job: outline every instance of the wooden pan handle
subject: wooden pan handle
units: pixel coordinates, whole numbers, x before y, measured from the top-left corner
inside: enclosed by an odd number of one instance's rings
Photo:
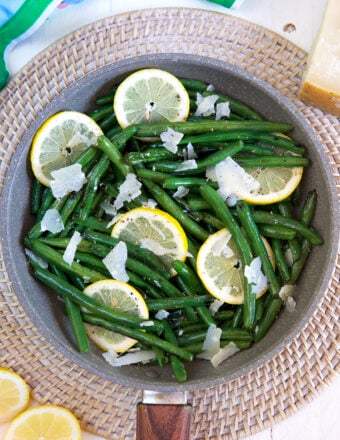
[[[190,405],[158,404],[145,404],[141,403],[137,405],[137,415],[136,440],[189,440],[190,433],[191,407]]]

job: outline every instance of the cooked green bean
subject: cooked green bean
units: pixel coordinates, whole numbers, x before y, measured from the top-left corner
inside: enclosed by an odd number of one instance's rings
[[[316,245],[322,245],[323,241],[322,237],[313,229],[311,227],[307,227],[297,220],[291,218],[287,218],[279,214],[258,210],[253,211],[253,216],[256,223],[272,224],[276,225],[276,224],[285,226],[294,230],[303,237],[307,239],[311,244]]]
[[[96,194],[101,180],[110,167],[110,160],[104,153],[96,165],[95,165],[90,174],[85,188],[83,200],[79,215],[79,220],[85,220],[90,214],[91,210],[94,200]]]
[[[298,260],[301,254],[301,248],[300,243],[297,238],[293,237],[287,241],[292,255],[293,261],[294,261]],[[280,214],[288,218],[293,218],[292,207],[290,202],[288,201],[284,201],[286,202],[282,202],[278,203],[278,206]]]
[[[102,120],[103,119],[107,116],[113,114],[113,109],[112,102],[111,104],[103,106],[100,108],[94,110],[88,114],[93,120],[97,122]]]
[[[117,122],[116,115],[115,117],[114,113],[108,114],[105,118],[98,122],[98,124],[102,129],[104,132],[106,131],[116,124]]]
[[[235,328],[236,328],[240,327],[243,319],[243,304],[241,304],[237,305],[237,306],[231,322],[230,327]],[[255,312],[255,316],[254,319],[255,321],[256,314]]]
[[[204,295],[206,294],[206,290],[203,285],[201,281],[193,270],[184,262],[179,260],[176,260],[171,263],[173,268],[176,272],[184,281],[190,288],[192,293]]]
[[[31,200],[30,211],[33,215],[37,214],[41,205],[42,200],[42,196],[44,188],[44,185],[35,178],[33,180],[31,195]]]
[[[201,185],[207,183],[211,186],[216,189],[218,188],[218,184],[215,182],[209,181],[208,183],[205,178],[189,177],[170,177],[165,179],[162,183],[162,187],[165,189],[177,189],[181,186],[187,188],[196,187]]]
[[[126,154],[125,159],[129,164],[133,165],[137,163],[151,163],[156,162],[160,160],[168,160],[176,159],[177,155],[171,152],[163,147],[164,148],[154,148],[142,151],[143,152],[132,152]]]
[[[112,108],[113,100],[113,94],[107,94],[109,95],[104,95],[96,98],[96,104],[100,106],[105,106],[105,104],[111,104],[111,108]]]
[[[80,353],[84,353],[89,352],[90,348],[89,343],[84,324],[82,319],[80,310],[79,305],[75,303],[67,296],[62,296],[65,304],[66,312],[70,321],[71,326],[76,343],[78,349]],[[51,271],[60,279],[67,281],[67,276],[53,265],[50,266]]]
[[[158,288],[145,281],[145,279],[141,276],[140,276],[133,272],[126,270],[127,274],[129,278],[129,283],[142,290],[146,293],[145,294],[153,299],[159,299],[164,298],[164,293]]]
[[[255,342],[256,342],[263,338],[275,320],[282,306],[283,302],[279,297],[271,297],[262,317],[259,321],[255,327],[254,332],[254,338]]]
[[[291,275],[289,280],[289,284],[293,284],[294,285],[297,281],[302,271],[308,256],[312,248],[312,247],[309,241],[305,239],[305,240],[302,241],[301,249],[301,253],[299,259],[294,262],[293,263],[291,270]]]
[[[110,222],[103,219],[99,219],[93,216],[89,216],[86,220],[80,220],[78,216],[72,219],[75,223],[83,226],[87,228],[92,229],[96,231],[99,231],[107,233],[109,232],[109,228],[108,227],[109,223]]]
[[[183,363],[178,357],[173,354],[170,354],[170,360],[173,371],[177,381],[180,382],[185,382],[187,379],[187,373],[185,367]],[[171,327],[166,319],[163,319],[162,322],[164,330],[164,336],[167,341],[175,346],[178,346],[177,340],[175,335]]]
[[[216,191],[207,185],[202,185],[200,188],[201,195],[209,204],[218,217],[224,224],[232,235],[240,257],[243,269],[250,264],[253,258],[250,246],[233,216],[230,210]],[[243,323],[246,328],[251,328],[255,319],[256,301],[256,297],[252,292],[251,287],[248,282],[246,277],[244,277],[244,300]]]
[[[264,243],[258,229],[253,217],[250,206],[243,202],[238,202],[236,207],[238,216],[245,231],[255,255],[260,257],[263,271],[268,280],[268,287],[272,295],[277,296],[281,287],[276,276],[275,272]]]
[[[135,171],[137,175],[138,176],[142,179],[146,179],[155,183],[161,183],[161,184],[170,177],[171,177],[171,174],[167,173],[157,172],[153,170],[145,169],[139,169]]]
[[[301,248],[301,253],[299,259],[294,262],[291,269],[291,276],[289,282],[291,284],[295,284],[297,281],[302,271],[308,256],[312,248],[311,244],[310,244],[306,238],[302,241]],[[310,224],[315,211],[317,200],[317,195],[315,191],[308,192],[308,194],[304,203],[300,216],[301,223],[305,226],[308,227]]]
[[[132,328],[121,324],[117,324],[104,318],[98,317],[88,313],[83,313],[83,318],[85,321],[95,325],[98,325],[107,329],[124,335],[138,340],[148,345],[152,346],[156,346],[168,353],[173,354],[185,360],[189,361],[193,361],[193,355],[189,351],[184,348],[180,347],[162,339],[153,334],[147,332],[136,328]],[[150,329],[150,325],[144,328]]]
[[[308,227],[310,224],[314,214],[316,208],[317,200],[317,194],[315,190],[313,190],[308,193],[303,205],[300,216],[302,224]]]
[[[288,283],[290,279],[290,274],[289,269],[286,262],[282,248],[282,242],[281,240],[277,238],[273,238],[272,243],[271,241],[272,248],[275,258],[276,265],[279,272],[284,283]]]
[[[190,211],[194,211],[208,210],[210,207],[209,203],[207,202],[203,199],[199,197],[189,197],[191,198],[187,198],[186,203],[187,201],[187,206]],[[208,222],[207,225],[210,225]]]
[[[109,158],[113,164],[115,168],[117,168],[125,177],[129,173],[133,173],[133,169],[128,165],[126,164],[117,144],[118,143],[114,141],[110,141],[110,139],[105,136],[100,136],[98,139],[98,146]],[[131,132],[131,137],[133,134]]]
[[[242,141],[238,141],[234,143],[231,143],[226,147],[213,153],[206,157],[201,159],[196,160],[196,164],[195,168],[186,169],[182,169],[183,162],[179,161],[161,161],[153,165],[154,170],[163,172],[174,173],[185,176],[186,175],[194,175],[199,174],[205,171],[207,167],[215,165],[228,157],[232,156],[241,151],[242,151],[244,145]]]
[[[141,124],[133,126],[136,129],[135,136],[140,137],[158,137],[169,128],[170,128],[185,135],[192,135],[218,131],[245,130],[264,132],[280,132],[284,133],[288,132],[293,128],[291,124],[267,121],[252,121],[248,120],[244,121],[224,121],[204,120],[202,117],[202,121],[196,122],[192,122],[188,121],[184,122],[163,122],[151,124]]]
[[[249,168],[254,167],[304,167],[308,166],[309,162],[308,158],[296,156],[266,156],[268,155],[262,157],[258,156],[254,157],[236,157],[235,160],[237,163],[243,167]]]
[[[147,306],[150,311],[158,311],[163,309],[166,310],[170,310],[187,307],[196,307],[211,302],[211,295],[190,295],[192,296],[173,297],[169,298],[159,299],[147,300]]]
[[[259,231],[260,231],[262,235],[267,236],[265,237],[277,238],[281,240],[290,240],[296,237],[296,231],[287,227],[281,225],[261,224],[259,226]]]

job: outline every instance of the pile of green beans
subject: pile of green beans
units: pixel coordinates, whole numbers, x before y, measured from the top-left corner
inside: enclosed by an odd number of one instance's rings
[[[246,349],[265,336],[282,308],[283,302],[279,295],[282,285],[296,283],[313,246],[321,245],[323,240],[311,225],[316,206],[317,194],[311,190],[303,200],[299,188],[287,200],[268,206],[256,206],[240,201],[233,207],[228,207],[219,195],[217,184],[205,178],[206,168],[216,164],[230,156],[243,167],[308,167],[305,148],[281,133],[288,133],[292,128],[291,124],[269,121],[244,103],[219,93],[219,102],[230,102],[231,116],[218,122],[210,117],[194,117],[195,107],[186,122],[136,125],[121,129],[113,112],[114,88],[110,94],[97,98],[93,110],[89,114],[103,130],[104,134],[98,138],[98,146],[89,148],[76,159],[87,176],[86,185],[77,193],[73,193],[56,200],[50,190],[34,179],[31,197],[31,213],[34,217],[34,224],[24,238],[24,245],[49,265],[43,268],[34,259],[30,259],[33,275],[63,299],[77,346],[82,354],[91,350],[84,323],[91,323],[136,339],[141,349],[154,349],[158,364],[162,366],[168,363],[172,366],[175,378],[181,382],[187,380],[185,362],[191,361],[200,353],[209,326],[214,325],[222,328],[221,347],[232,341],[241,349]],[[148,325],[143,327],[145,320],[107,307],[82,292],[87,284],[112,277],[101,260],[119,243],[118,239],[111,237],[110,216],[105,213],[104,205],[114,203],[119,187],[128,173],[134,173],[142,184],[142,194],[124,205],[120,214],[143,205],[150,199],[155,199],[158,208],[167,212],[180,222],[188,238],[189,254],[186,261],[174,261],[171,268],[152,252],[133,243],[127,243],[128,256],[126,266],[129,281],[144,297],[150,313]],[[257,300],[244,276],[244,303],[240,305],[223,304],[214,315],[209,307],[214,299],[206,290],[196,271],[196,256],[201,245],[210,235],[222,228],[229,228],[240,256],[241,268],[249,265],[256,256],[261,257],[262,269],[268,280],[268,291]],[[58,209],[65,227],[63,231],[54,234],[41,230],[41,219],[49,208]],[[166,150],[160,140],[160,134],[169,127],[184,134],[176,154]],[[63,253],[75,231],[80,231],[82,238],[71,266],[63,260]],[[207,85],[199,81],[180,79],[193,100],[197,92],[205,96],[214,93],[207,91]],[[189,143],[193,144],[197,158],[197,168],[184,170],[180,167]],[[276,265],[272,265],[261,236],[266,237],[274,253]],[[188,188],[188,193],[184,197],[176,198],[173,193],[180,187]],[[161,310],[166,310],[168,315],[159,320],[154,316]],[[142,137],[153,138],[152,142],[143,142]]]

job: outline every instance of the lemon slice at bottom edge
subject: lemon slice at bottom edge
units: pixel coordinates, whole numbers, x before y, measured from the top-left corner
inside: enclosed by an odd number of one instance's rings
[[[209,293],[217,299],[226,303],[233,304],[242,304],[244,300],[244,293],[243,284],[244,276],[239,254],[234,241],[228,229],[224,228],[209,236],[200,248],[197,257],[197,272],[202,282]],[[268,241],[262,237],[270,259],[274,266],[274,256]],[[255,296],[258,298],[263,295],[267,289],[264,289]]]
[[[25,381],[16,373],[8,369],[0,368],[0,423],[8,422],[27,407],[29,400],[29,388]]]
[[[9,425],[5,433],[4,440],[39,440],[43,439],[54,440],[81,440],[82,437],[80,425],[76,417],[70,411],[65,408],[54,405],[43,405],[28,409],[16,417]]]
[[[96,299],[104,305],[120,311],[135,315],[141,318],[148,319],[149,315],[147,306],[141,294],[135,288],[124,282],[116,280],[106,279],[94,283],[89,285],[84,289],[84,293],[89,296]],[[98,347],[105,351],[113,350],[116,352],[124,352],[136,344],[136,340],[112,331],[106,329],[96,325],[85,323],[86,330],[89,337]]]

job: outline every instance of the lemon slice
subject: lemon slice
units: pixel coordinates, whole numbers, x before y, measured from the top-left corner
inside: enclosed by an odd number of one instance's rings
[[[143,69],[129,75],[118,87],[115,94],[113,106],[115,115],[120,126],[124,128],[130,125],[140,123],[171,122],[186,120],[189,114],[190,106],[190,100],[186,90],[178,78],[168,72],[158,69]]]
[[[149,314],[147,306],[142,296],[135,288],[124,282],[116,280],[106,279],[91,284],[84,289],[85,294],[96,299],[105,305],[124,312],[141,317],[148,320]],[[116,352],[123,352],[135,345],[137,341],[133,339],[98,326],[86,323],[85,325],[89,338],[99,347],[105,351],[113,350]]]
[[[242,304],[244,299],[243,281],[244,277],[243,270],[239,254],[233,239],[228,229],[224,228],[209,236],[200,248],[197,257],[197,272],[202,282],[210,294],[220,301],[231,304]],[[274,259],[272,251],[266,239],[261,237],[265,245],[272,264]],[[264,289],[256,295],[257,298],[264,294],[267,289]]]
[[[44,439],[49,440],[81,440],[82,437],[81,430],[78,420],[70,411],[65,408],[54,405],[43,405],[30,408],[22,413],[13,420],[5,433],[4,440],[40,440]]]
[[[89,117],[82,113],[74,111],[64,111],[51,116],[40,128],[35,135],[32,144],[30,156],[31,164],[34,175],[40,182],[47,186],[52,178],[51,172],[69,165],[80,155],[80,153],[92,145],[97,145],[97,137],[103,134],[99,126]]]
[[[188,249],[188,243],[186,235],[182,227],[176,219],[164,211],[157,209],[145,207],[140,207],[129,211],[123,215],[113,227],[111,235],[114,237],[119,238],[123,241],[133,243],[148,249],[157,255],[170,268],[173,260],[179,260],[184,261],[186,257]]]
[[[243,194],[242,199],[249,203],[262,205],[276,203],[289,197],[294,191],[300,183],[303,173],[303,167],[267,167],[265,168],[245,168],[245,171],[258,181],[260,185],[259,188],[250,192]]]
[[[29,388],[25,381],[16,373],[8,369],[0,368],[0,423],[8,422],[14,418],[18,414],[25,409],[29,401]]]

